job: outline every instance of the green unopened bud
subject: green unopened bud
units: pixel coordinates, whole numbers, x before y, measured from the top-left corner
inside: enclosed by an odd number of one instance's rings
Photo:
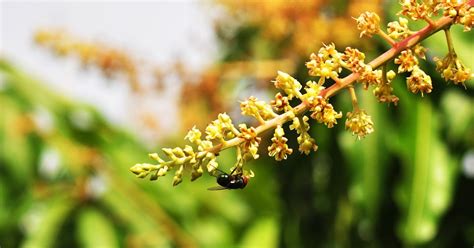
[[[192,173],[191,174],[191,181],[193,181],[202,176],[203,172],[203,170],[201,166],[197,167],[197,169],[193,169]]]
[[[151,164],[144,163],[142,164],[137,164],[130,168],[130,171],[135,174],[138,175],[144,172],[148,173],[150,171],[154,169],[157,169],[159,166]]]
[[[173,186],[176,186],[182,182],[182,177],[174,176],[173,181]]]
[[[182,178],[184,167],[182,164],[177,171],[176,170],[175,175],[173,179],[173,186],[175,186],[182,182]]]
[[[150,173],[148,171],[144,171],[140,173],[136,176],[139,178],[144,178]]]
[[[156,171],[153,173],[151,173],[150,177],[150,181],[152,181],[157,180],[159,176],[158,175]]]
[[[387,72],[386,77],[387,75],[387,80],[390,81],[391,81],[395,78],[396,74],[393,70],[389,70],[391,71]]]
[[[169,166],[165,166],[159,169],[157,174],[159,177],[164,176],[165,176],[169,168],[167,167]]]

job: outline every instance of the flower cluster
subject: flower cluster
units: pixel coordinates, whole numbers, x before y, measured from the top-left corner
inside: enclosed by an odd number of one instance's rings
[[[394,39],[406,38],[413,33],[409,28],[408,25],[408,20],[405,18],[401,17],[400,16],[398,21],[389,22],[387,25],[387,31],[389,36]]]
[[[279,124],[275,130],[274,135],[274,137],[270,140],[272,141],[272,145],[268,148],[269,156],[275,157],[276,161],[280,161],[287,158],[287,155],[289,155],[294,151],[285,143],[289,140],[283,135],[285,134],[283,128]]]
[[[412,19],[412,20],[425,19],[431,16],[434,10],[434,7],[432,3],[426,3],[424,2],[420,3],[416,0],[401,0],[400,2],[402,9],[399,13],[400,14],[404,15]]]
[[[292,130],[296,130],[299,135],[297,139],[297,141],[299,145],[299,150],[301,153],[305,153],[307,155],[312,151],[316,151],[318,148],[315,141],[308,133],[310,127],[308,122],[309,118],[306,116],[301,117],[303,118],[295,117],[293,119],[292,125],[290,125],[290,129]]]
[[[267,149],[269,155],[279,161],[285,159],[294,152],[288,145],[283,126],[287,122],[291,122],[289,129],[297,133],[298,150],[302,153],[307,154],[318,149],[315,140],[309,135],[310,125],[308,116],[332,129],[343,115],[341,111],[337,112],[329,101],[331,96],[343,89],[349,89],[354,111],[346,113],[345,128],[360,140],[374,131],[374,124],[367,112],[359,108],[356,91],[356,82],[360,82],[366,90],[373,86],[372,92],[379,102],[398,104],[399,98],[393,94],[392,83],[397,74],[394,70],[387,71],[387,64],[392,61],[398,68],[398,73],[410,73],[406,80],[408,90],[415,94],[420,92],[422,96],[431,92],[433,88],[431,77],[420,68],[419,59],[426,59],[426,49],[419,42],[438,30],[444,30],[447,38],[449,53],[444,59],[435,59],[437,69],[445,79],[461,85],[471,77],[470,70],[463,65],[456,56],[449,33],[449,26],[454,23],[460,23],[469,29],[472,25],[472,9],[471,4],[448,1],[431,1],[420,3],[415,0],[401,1],[402,9],[400,13],[414,20],[422,19],[431,24],[422,31],[411,31],[408,27],[408,20],[402,17],[397,21],[388,24],[387,35],[379,28],[380,18],[374,12],[365,12],[355,20],[362,35],[370,37],[375,34],[379,35],[393,47],[369,63],[365,63],[365,54],[357,49],[346,47],[343,54],[337,50],[335,44],[324,45],[317,53],[312,53],[306,65],[309,75],[320,79],[306,82],[304,86],[296,79],[284,72],[278,71],[273,83],[276,88],[281,90],[269,104],[252,96],[240,104],[242,114],[255,118],[259,122],[256,127],[239,124],[237,130],[227,114],[219,114],[218,118],[206,127],[204,141],[200,131],[194,127],[188,133],[185,138],[191,142],[196,148],[187,145],[183,148],[163,149],[163,153],[168,157],[169,161],[164,161],[156,154],[149,155],[159,164],[138,164],[130,169],[141,178],[150,175],[150,179],[154,180],[163,175],[172,168],[176,168],[174,185],[178,184],[187,168],[191,170],[191,180],[198,179],[206,169],[211,175],[218,166],[216,158],[220,151],[232,147],[237,148],[237,159],[232,169],[247,175],[254,174],[243,169],[244,162],[259,158],[259,148],[262,138],[260,134],[270,129],[275,129],[271,144]],[[450,16],[435,22],[430,19],[439,9]],[[343,69],[352,74],[344,78],[339,78]],[[297,106],[290,106],[290,100],[300,102]],[[327,87],[328,81],[333,83]]]
[[[380,18],[376,13],[367,11],[362,14],[356,19],[357,23],[357,28],[363,32],[360,33],[360,37],[364,36],[365,35],[371,38],[373,34],[377,34],[378,33],[380,29],[379,24],[380,26]]]
[[[222,113],[218,115],[218,119],[211,122],[206,128],[206,139],[209,140],[215,140],[224,141],[225,139],[229,139],[234,137],[239,134],[237,130],[234,126],[230,117],[225,113]]]
[[[277,89],[281,89],[282,90],[286,93],[289,100],[290,100],[295,96],[300,97],[301,93],[300,92],[302,85],[295,79],[288,74],[284,72],[280,71],[278,71],[278,75],[274,81],[274,85]]]
[[[393,94],[393,88],[391,85],[392,80],[393,80],[396,75],[396,73],[392,70],[388,71],[382,78],[382,71],[380,70],[376,70],[375,75],[377,79],[377,83],[373,91],[374,96],[377,98],[379,102],[386,103],[392,103],[395,105],[397,105],[399,98]]]
[[[397,57],[394,61],[395,64],[399,64],[398,71],[398,73],[405,72],[411,72],[414,68],[414,67],[418,65],[418,59],[414,56],[412,50],[410,49],[408,49],[401,52],[398,58]]]
[[[422,70],[417,66],[415,66],[411,74],[412,75],[407,78],[407,86],[410,91],[415,94],[419,92],[420,90],[422,97],[424,93],[429,93],[431,92],[433,87],[432,86],[431,77],[428,75]]]
[[[463,84],[472,77],[471,70],[464,65],[457,57],[456,53],[449,53],[444,59],[440,59],[436,57],[434,59],[436,66],[436,70],[441,73],[441,76],[447,81],[452,81],[456,84]]]
[[[342,113],[340,112],[336,112],[333,107],[332,104],[328,103],[327,100],[320,96],[317,96],[313,102],[311,104],[312,106],[310,110],[312,113],[311,112],[311,117],[316,120],[320,123],[324,123],[328,128],[332,128],[336,123],[337,125],[337,119],[342,117]]]
[[[436,9],[443,9],[443,15],[448,16],[454,19],[454,23],[463,25],[465,31],[470,31],[474,23],[474,9],[465,1],[454,1],[442,0],[437,4]]]
[[[274,118],[276,115],[273,111],[271,106],[267,103],[263,101],[258,101],[258,99],[252,96],[247,101],[241,102],[240,106],[242,111],[242,115],[246,115],[251,116],[257,119],[260,123],[264,123],[267,120]]]
[[[323,83],[326,78],[337,78],[342,69],[342,67],[340,63],[342,54],[337,51],[334,44],[329,45],[325,45],[321,48],[317,54],[312,53],[310,56],[310,61],[306,63],[306,66],[309,70],[309,74],[312,76],[318,76]]]
[[[258,137],[256,131],[254,127],[249,127],[248,128],[246,124],[240,124],[239,127],[241,133],[237,136],[243,140],[243,142],[241,146],[241,149],[243,153],[244,158],[248,157],[249,156],[253,158],[253,159],[257,159],[259,157],[258,150],[259,145],[261,141],[261,137]]]
[[[363,110],[358,109],[353,112],[348,112],[347,114],[347,118],[345,123],[346,129],[351,130],[352,134],[357,135],[358,139],[362,138],[371,133],[374,131],[373,124],[373,123],[370,116]]]
[[[344,67],[349,69],[353,72],[358,73],[365,71],[367,66],[364,62],[365,56],[365,54],[356,49],[350,47],[346,47],[344,55],[341,56],[341,58],[344,62]]]
[[[109,78],[120,75],[125,75],[131,87],[135,91],[140,91],[140,83],[138,77],[138,69],[135,61],[126,53],[120,50],[109,47],[99,43],[88,42],[82,41],[63,31],[40,30],[36,33],[34,38],[36,43],[42,46],[47,47],[54,51],[57,54],[61,56],[78,56],[83,66],[94,66],[99,68],[105,76]]]
[[[275,95],[275,99],[270,101],[271,106],[278,112],[287,112],[291,110],[292,108],[290,104],[289,105],[289,101],[288,97],[284,96],[280,93],[278,93]]]
[[[469,31],[472,27],[474,23],[474,10],[470,4],[466,1],[439,0],[437,1],[423,1],[420,3],[416,0],[400,0],[400,2],[402,9],[399,13],[412,19],[413,20],[423,19],[432,25],[434,25],[433,21],[430,20],[429,17],[437,13],[437,11],[442,10],[444,16],[449,17],[454,19],[453,23],[463,25],[465,31]]]
[[[311,118],[315,119],[320,123],[324,123],[328,128],[332,128],[337,123],[337,119],[342,117],[342,112],[336,112],[333,107],[332,104],[328,103],[327,99],[321,96],[320,93],[324,87],[312,81],[308,81],[306,87],[305,86],[306,93],[304,96],[310,110],[311,114]]]
[[[150,164],[146,163],[142,164],[137,164],[130,169],[130,170],[140,178],[144,178],[149,175],[151,180],[155,180],[163,176],[172,168],[177,168],[173,181],[173,185],[179,184],[182,180],[183,172],[185,167],[191,168],[191,180],[193,181],[202,175],[205,167],[207,171],[211,172],[217,168],[216,156],[212,153],[205,151],[205,143],[199,147],[199,151],[195,152],[192,147],[187,145],[183,148],[178,147],[174,148],[164,148],[163,153],[171,160],[167,161],[162,160],[157,153],[149,154],[150,158],[156,160],[159,164]]]

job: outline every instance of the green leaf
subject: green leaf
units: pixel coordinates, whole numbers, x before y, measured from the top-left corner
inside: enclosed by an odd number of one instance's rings
[[[32,158],[32,152],[31,145],[28,139],[28,135],[22,130],[22,126],[26,125],[26,114],[18,107],[14,101],[1,95],[0,96],[0,106],[2,106],[1,114],[0,129],[0,148],[1,148],[0,159],[11,165],[5,168],[9,170],[9,171],[14,180],[19,182],[24,181],[29,178],[34,174],[34,168]]]
[[[416,102],[408,102],[403,104],[410,104],[411,108],[406,118],[405,126],[406,132],[402,150],[403,160],[403,178],[397,188],[396,197],[397,202],[401,210],[402,216],[398,226],[398,234],[404,243],[409,244],[421,244],[430,241],[436,235],[440,218],[446,211],[451,201],[453,188],[455,182],[457,169],[455,160],[449,156],[447,148],[441,141],[438,135],[439,131],[439,123],[431,103],[426,99],[420,100],[418,98]]]
[[[60,197],[52,198],[45,202],[44,206],[36,210],[33,210],[32,217],[34,219],[39,219],[39,222],[35,223],[26,223],[29,229],[24,241],[21,246],[26,248],[37,247],[53,247],[55,241],[61,229],[62,224],[64,223],[74,206],[74,203],[69,197]],[[32,206],[38,207],[36,204]]]
[[[278,234],[278,226],[277,221],[273,218],[266,217],[255,220],[253,224],[249,227],[244,235],[240,247],[264,247],[269,248],[274,247],[278,247],[278,243],[279,239]]]
[[[373,237],[375,224],[377,221],[379,211],[385,187],[384,186],[387,164],[389,156],[387,146],[388,141],[386,133],[389,133],[390,128],[387,122],[387,110],[385,105],[377,102],[371,92],[365,91],[361,95],[361,109],[364,109],[371,116],[374,123],[374,132],[359,140],[348,131],[341,131],[339,138],[339,143],[341,146],[345,160],[349,166],[351,178],[349,189],[349,194],[350,200],[356,204],[359,210],[359,215],[361,219],[359,223],[364,224],[363,233],[363,237]]]
[[[91,208],[83,209],[78,217],[78,228],[77,233],[81,246],[86,248],[88,247],[92,248],[97,247],[119,247],[116,233],[113,224],[99,211],[95,209]]]
[[[473,132],[474,128],[474,100],[469,98],[465,95],[453,90],[449,90],[443,94],[441,101],[442,111],[443,109],[443,115],[447,117],[445,119],[448,129],[448,135],[451,140],[461,140],[466,139],[467,143],[470,136],[473,141],[473,136],[465,135]]]

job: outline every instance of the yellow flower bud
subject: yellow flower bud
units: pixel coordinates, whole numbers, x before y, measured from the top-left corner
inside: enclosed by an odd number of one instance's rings
[[[290,100],[295,96],[297,96],[297,97],[301,94],[300,91],[302,87],[302,85],[295,79],[288,74],[284,72],[280,71],[278,71],[278,75],[276,79],[276,80],[273,81],[276,88],[282,89],[287,95]]]
[[[202,135],[199,129],[196,128],[196,126],[192,126],[194,127],[189,131],[185,137],[185,139],[189,140],[192,143],[199,145],[199,144],[201,141],[201,135]]]

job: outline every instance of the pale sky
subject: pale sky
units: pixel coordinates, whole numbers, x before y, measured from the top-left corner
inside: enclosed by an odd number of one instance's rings
[[[196,71],[209,65],[215,60],[217,51],[214,33],[212,26],[212,13],[216,13],[210,4],[194,1],[169,1],[151,1],[145,2],[119,1],[49,1],[0,1],[0,50],[3,55],[17,66],[51,85],[56,90],[77,100],[95,105],[112,121],[137,132],[141,129],[134,121],[134,109],[146,107],[163,117],[160,124],[165,131],[176,130],[177,118],[174,99],[180,87],[179,82],[167,85],[164,92],[137,99],[132,96],[123,82],[109,83],[96,71],[92,70],[82,71],[78,61],[73,59],[57,58],[49,51],[32,43],[32,34],[39,28],[61,28],[76,36],[103,42],[115,47],[124,49],[140,59],[156,64],[166,65],[177,58],[184,59],[189,67]]]

